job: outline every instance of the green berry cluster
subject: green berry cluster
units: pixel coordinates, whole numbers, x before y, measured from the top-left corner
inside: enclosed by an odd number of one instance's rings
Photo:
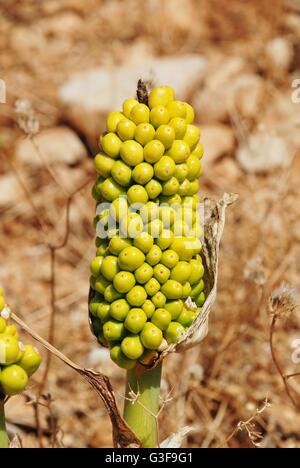
[[[41,363],[41,357],[36,348],[31,345],[24,345],[19,339],[18,331],[14,325],[8,325],[7,321],[10,311],[5,302],[2,289],[0,289],[0,396],[4,397],[19,394],[25,389],[31,376],[37,371]]]
[[[201,222],[198,210],[199,202],[199,177],[203,174],[200,161],[203,155],[203,146],[199,143],[200,131],[193,123],[195,115],[192,105],[176,100],[174,90],[169,86],[155,88],[150,92],[147,105],[132,99],[125,100],[122,112],[111,112],[107,119],[107,131],[100,139],[101,152],[95,158],[95,166],[99,176],[93,189],[93,195],[97,203],[95,222],[97,254],[91,263],[91,290],[89,308],[93,332],[103,346],[109,346],[111,350],[111,359],[122,368],[131,369],[138,363],[148,365],[154,362],[165,343],[176,343],[191,325],[204,304],[204,269],[201,256]],[[198,308],[191,310],[184,303],[190,296]]]

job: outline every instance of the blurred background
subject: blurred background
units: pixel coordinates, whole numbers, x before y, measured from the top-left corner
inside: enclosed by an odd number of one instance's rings
[[[225,191],[237,193],[240,200],[228,210],[225,234],[222,241],[218,298],[211,315],[209,334],[202,345],[185,354],[170,357],[165,365],[162,396],[166,400],[160,426],[161,440],[186,426],[194,428],[182,443],[186,447],[253,447],[300,448],[300,377],[288,380],[288,395],[271,355],[269,339],[271,323],[269,297],[273,294],[278,303],[288,303],[276,324],[274,339],[276,359],[284,374],[300,372],[299,345],[300,331],[294,294],[300,284],[300,184],[300,0],[253,0],[39,0],[0,0],[0,78],[6,82],[6,104],[0,104],[0,283],[4,289],[7,301],[26,323],[80,365],[101,370],[111,378],[118,401],[122,401],[124,373],[111,363],[106,352],[99,349],[89,330],[87,318],[89,263],[95,254],[93,225],[94,203],[90,194],[94,173],[92,158],[96,153],[98,136],[103,131],[106,113],[120,106],[123,99],[134,95],[137,79],[142,78],[153,84],[173,84],[180,98],[189,100],[195,107],[205,149],[201,195],[219,199]],[[25,447],[108,447],[112,445],[110,422],[103,405],[87,384],[58,360],[54,359],[37,412],[36,397],[45,367],[38,374],[24,397],[16,397],[8,403],[7,414],[11,433],[18,433]],[[65,236],[68,199],[76,192],[71,201],[68,243],[56,252],[53,277],[49,242],[58,245]],[[55,293],[55,324],[51,312],[51,291]],[[284,280],[288,285],[278,290]]]

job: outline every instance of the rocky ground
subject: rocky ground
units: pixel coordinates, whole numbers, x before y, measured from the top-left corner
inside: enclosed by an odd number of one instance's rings
[[[57,252],[55,275],[56,299],[55,345],[78,364],[102,370],[111,378],[118,401],[122,399],[124,374],[109,362],[106,352],[99,350],[89,331],[87,320],[87,299],[89,263],[94,254],[92,218],[94,206],[90,193],[94,171],[91,159],[97,149],[97,138],[103,129],[105,114],[133,93],[139,76],[154,84],[169,83],[176,87],[179,96],[192,102],[195,107],[205,149],[202,194],[218,198],[226,191],[238,193],[239,201],[229,210],[225,234],[222,243],[218,300],[212,312],[209,334],[201,346],[186,354],[169,358],[165,368],[163,387],[164,396],[171,395],[161,416],[161,440],[186,425],[194,428],[182,444],[191,447],[254,447],[259,441],[262,447],[300,447],[299,378],[289,381],[294,403],[289,399],[272,359],[269,343],[270,323],[269,297],[283,281],[299,289],[300,252],[299,189],[300,153],[300,95],[296,80],[300,78],[300,1],[277,0],[270,5],[269,1],[207,0],[51,0],[37,2],[33,0],[2,0],[0,7],[0,78],[6,80],[7,104],[0,104],[0,220],[0,283],[5,289],[8,301],[29,326],[45,337],[49,337],[51,274],[48,242],[58,242],[65,236],[66,204],[71,193],[88,183],[71,201],[69,243]],[[18,433],[24,446],[106,447],[112,445],[110,423],[103,405],[80,377],[57,360],[53,360],[40,413],[40,437],[37,436],[35,398],[42,371],[24,398],[16,398],[7,405],[11,433]],[[292,363],[293,344],[300,336],[299,321],[296,312],[278,323],[275,337],[276,353],[285,373],[299,372],[299,365]],[[254,426],[239,423],[253,418]],[[267,398],[271,407],[263,407]],[[178,368],[182,376],[178,383]]]

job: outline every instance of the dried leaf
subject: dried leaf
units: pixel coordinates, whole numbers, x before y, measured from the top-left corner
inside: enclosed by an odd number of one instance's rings
[[[184,439],[188,434],[194,430],[194,428],[189,426],[185,426],[177,432],[172,434],[160,444],[160,448],[168,449],[173,448],[180,448],[182,444]]]
[[[10,442],[9,447],[11,449],[21,449],[22,447],[22,442],[20,436],[17,435],[16,434]]]

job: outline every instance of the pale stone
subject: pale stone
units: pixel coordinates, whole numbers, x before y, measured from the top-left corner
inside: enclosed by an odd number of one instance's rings
[[[214,125],[209,125],[201,126],[201,142],[204,148],[204,160],[206,164],[210,164],[215,162],[219,157],[230,154],[233,152],[235,144],[235,140],[233,132],[231,128],[225,125],[219,124]]]
[[[34,139],[35,144],[38,148],[38,152],[31,141],[23,138],[19,140],[16,146],[15,153],[16,159],[30,165],[39,167],[43,165],[45,161],[50,164],[65,165],[72,166],[81,162],[87,155],[87,150],[75,132],[66,127],[57,127],[41,131]]]
[[[186,55],[181,57],[169,57],[161,58],[145,57],[135,63],[119,66],[115,66],[110,69],[100,68],[92,69],[73,77],[62,86],[59,91],[59,97],[64,107],[64,114],[80,131],[93,139],[97,138],[103,128],[104,116],[113,109],[120,109],[124,100],[131,97],[135,97],[136,93],[137,82],[141,78],[156,85],[167,84],[174,87],[179,99],[187,98],[190,92],[203,74],[206,63],[202,56],[192,55]]]

